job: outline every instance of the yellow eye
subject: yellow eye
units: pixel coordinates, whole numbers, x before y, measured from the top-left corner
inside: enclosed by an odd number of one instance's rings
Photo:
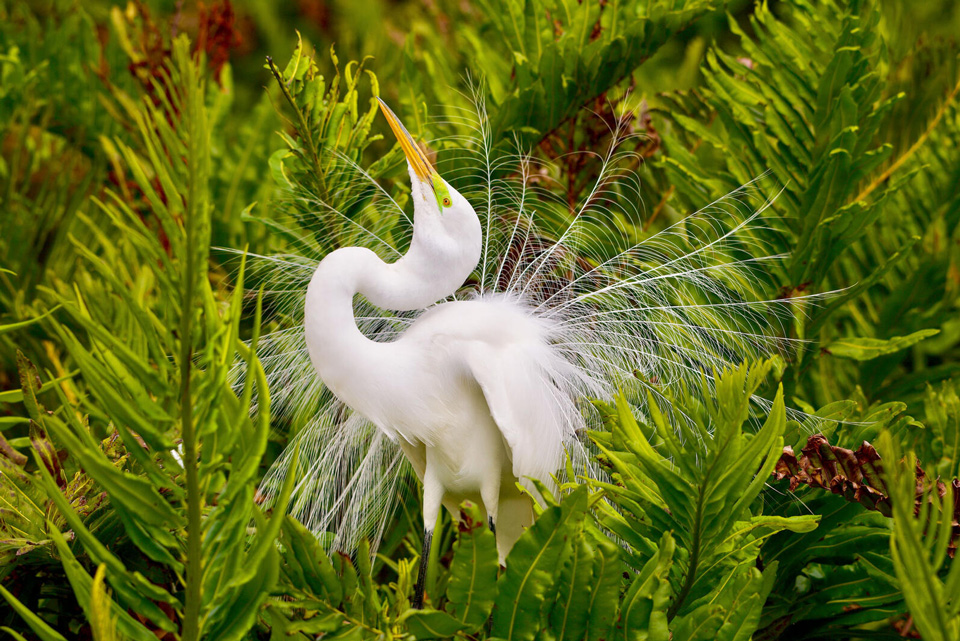
[[[450,207],[452,204],[450,198],[446,197],[444,198],[443,198],[442,202],[445,207]]]

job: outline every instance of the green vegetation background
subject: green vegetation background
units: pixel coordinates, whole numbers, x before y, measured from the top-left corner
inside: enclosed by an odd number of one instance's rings
[[[960,403],[954,380],[960,371],[960,110],[957,106],[960,6],[953,2],[811,2],[456,0],[413,2],[133,2],[3,1],[0,5],[0,598],[0,628],[16,639],[462,638],[549,639],[960,639],[960,565],[954,562],[960,464]],[[262,329],[256,279],[211,246],[260,252],[320,250],[349,238],[334,228],[306,235],[310,210],[303,197],[338,197],[335,153],[356,160],[398,200],[405,189],[401,162],[369,98],[378,91],[441,157],[454,151],[475,79],[481,79],[496,153],[520,146],[554,163],[554,176],[575,203],[600,166],[568,152],[605,148],[613,115],[628,112],[638,165],[645,218],[629,222],[641,238],[768,171],[767,196],[781,185],[765,241],[790,257],[767,276],[770,297],[837,291],[783,328],[787,336],[808,341],[786,357],[725,372],[712,402],[681,389],[670,402],[697,420],[680,434],[655,410],[637,420],[624,403],[604,408],[609,430],[593,435],[614,482],[561,488],[500,571],[492,537],[469,507],[459,530],[445,521],[428,568],[428,611],[408,611],[420,536],[417,493],[413,487],[377,555],[328,556],[309,533],[280,510],[261,514],[254,492],[265,467],[297,426],[269,418],[269,395],[253,346]],[[819,415],[827,446],[808,451],[808,463],[823,474],[795,487],[773,478],[785,444],[800,454],[811,429],[786,418],[785,405]],[[759,429],[749,417],[748,395],[756,390],[777,399]],[[231,388],[229,367],[245,361],[247,386]],[[268,54],[278,64],[286,93],[263,64]],[[304,227],[295,234],[275,224],[280,214]],[[860,445],[874,443],[883,464]],[[925,474],[915,478],[914,452]]]

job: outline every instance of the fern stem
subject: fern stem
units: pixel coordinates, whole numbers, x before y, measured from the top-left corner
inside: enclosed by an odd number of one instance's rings
[[[703,512],[704,495],[702,486],[698,496],[692,544],[690,552],[690,562],[688,566],[683,585],[678,593],[674,602],[669,609],[667,613],[667,617],[668,621],[674,618],[687,597],[696,579],[700,553]]]
[[[186,608],[182,640],[187,641],[197,641],[199,637],[199,623],[202,569],[201,528],[201,502],[197,464],[198,450],[193,422],[191,388],[190,384],[192,355],[192,314],[195,264],[193,259],[191,225],[188,221],[186,228],[187,261],[181,320],[181,388],[180,393],[181,415],[181,429],[184,451],[183,460],[186,478],[188,520],[186,580]]]
[[[863,200],[879,186],[889,179],[913,154],[921,148],[942,119],[960,91],[960,81],[958,81],[937,112],[926,129],[910,148],[900,156],[883,172],[858,194],[853,202]]]
[[[676,616],[687,597],[696,580],[700,557],[704,515],[705,491],[715,466],[720,459],[723,451],[729,441],[720,447],[715,456],[714,460],[706,470],[699,488],[694,523],[692,544],[689,557],[690,561],[684,578],[684,582],[674,602],[667,612],[667,617],[670,621]]]
[[[311,131],[306,119],[289,90],[278,67],[274,64],[272,58],[268,56],[267,61],[271,72],[277,81],[282,94],[295,113],[298,121],[296,127],[306,145],[316,180],[320,180],[321,175],[321,168],[319,158],[319,153],[312,136]]]
[[[206,141],[199,139],[195,118],[202,117],[197,79],[191,73],[187,78],[184,94],[189,107],[184,115],[187,126],[188,160],[187,207],[184,218],[184,251],[186,255],[181,310],[180,398],[181,432],[183,443],[183,463],[185,471],[187,496],[187,518],[186,607],[181,638],[185,641],[199,641],[200,635],[202,568],[202,499],[198,471],[199,446],[193,419],[193,406],[191,384],[191,368],[193,356],[192,340],[195,290],[198,278],[196,243],[203,241],[196,238],[201,218],[205,213],[199,202],[201,198],[199,181],[203,179],[203,173],[198,166],[202,163],[201,156],[205,151],[202,147]],[[183,69],[193,71],[188,57]]]

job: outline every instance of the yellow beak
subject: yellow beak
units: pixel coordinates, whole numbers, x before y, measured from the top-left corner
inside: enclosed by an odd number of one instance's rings
[[[436,173],[432,166],[417,143],[413,139],[399,119],[383,100],[377,97],[380,106],[392,130],[399,142],[409,162],[417,176],[423,180],[432,182],[431,176]]]

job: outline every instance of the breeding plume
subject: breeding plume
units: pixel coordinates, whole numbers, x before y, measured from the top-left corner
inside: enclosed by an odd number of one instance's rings
[[[422,481],[424,546],[413,605],[422,606],[424,568],[441,505],[456,517],[458,504],[468,499],[481,505],[496,536],[501,563],[532,518],[533,479],[551,487],[554,477],[571,468],[575,475],[589,473],[590,461],[583,434],[596,421],[589,398],[609,398],[620,388],[642,403],[643,393],[690,378],[710,377],[716,367],[784,349],[785,339],[774,337],[769,329],[790,303],[757,298],[757,266],[777,257],[756,257],[757,242],[751,224],[763,208],[737,217],[742,191],[639,242],[616,224],[624,220],[624,204],[637,199],[627,176],[616,172],[618,135],[603,161],[601,175],[577,208],[550,198],[548,190],[534,188],[529,159],[519,157],[513,181],[495,178],[509,173],[492,162],[483,110],[479,108],[477,170],[466,182],[477,186],[468,199],[438,173],[391,109],[380,104],[408,162],[413,210],[412,235],[406,243],[379,233],[374,224],[346,216],[336,204],[316,203],[322,215],[349,222],[347,236],[366,246],[343,247],[326,254],[318,264],[296,257],[267,259],[284,282],[274,288],[287,293],[293,316],[302,314],[303,324],[266,337],[261,358],[269,374],[276,405],[305,424],[265,479],[262,492],[272,498],[299,451],[292,511],[329,546],[350,551],[364,535],[378,542],[408,469]],[[297,280],[310,272],[306,295]],[[359,182],[366,176],[359,167],[351,167]]]

